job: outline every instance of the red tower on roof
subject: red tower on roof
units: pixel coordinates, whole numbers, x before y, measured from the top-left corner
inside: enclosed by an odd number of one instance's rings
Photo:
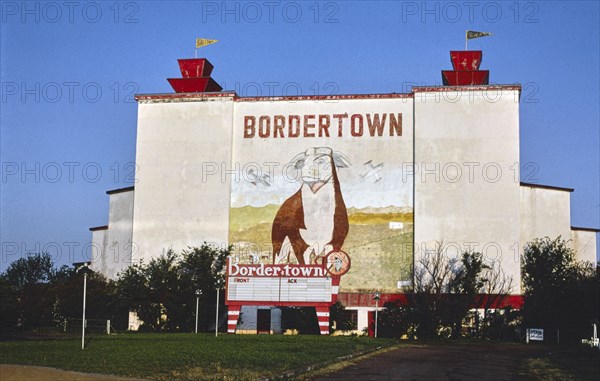
[[[453,67],[454,70],[443,70],[442,73],[443,84],[447,86],[480,85],[485,85],[489,84],[489,70],[478,70],[482,60],[482,51],[466,51],[451,51],[450,54]]]
[[[191,59],[178,59],[178,63],[180,68],[181,74],[183,78],[169,78],[167,79],[176,93],[218,92],[222,90],[222,88],[210,75],[213,69],[213,65],[205,58],[195,58]]]

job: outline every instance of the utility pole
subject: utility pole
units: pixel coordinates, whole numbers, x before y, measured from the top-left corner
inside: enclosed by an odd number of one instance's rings
[[[83,272],[84,277],[83,288],[83,293],[82,324],[81,347],[83,351],[85,347],[85,339],[86,317],[86,304],[87,282],[87,278],[88,272],[91,272],[91,269],[89,267],[91,264],[91,262],[78,262],[73,264],[78,272]]]
[[[376,291],[374,295],[374,299],[376,303],[375,316],[375,322],[374,337],[377,338],[378,334],[378,303],[380,299],[380,295],[379,291]]]
[[[195,323],[195,332],[197,335],[198,331],[198,322],[199,304],[199,298],[202,294],[202,290],[198,289],[195,293],[196,297],[196,304]]]

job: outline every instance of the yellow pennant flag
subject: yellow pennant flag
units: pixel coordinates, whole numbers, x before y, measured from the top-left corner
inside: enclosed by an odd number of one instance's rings
[[[215,40],[198,38],[196,40],[196,49],[218,42],[218,40]]]

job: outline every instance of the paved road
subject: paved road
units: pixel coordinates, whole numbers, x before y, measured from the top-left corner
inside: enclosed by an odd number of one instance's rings
[[[522,359],[533,356],[540,351],[540,347],[509,344],[459,344],[451,345],[445,345],[404,346],[367,359],[361,360],[339,372],[314,379],[321,381],[381,381],[483,381],[526,381],[530,379],[519,372]]]

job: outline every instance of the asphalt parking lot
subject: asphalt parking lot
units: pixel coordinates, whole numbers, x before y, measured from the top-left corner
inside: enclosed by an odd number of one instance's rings
[[[520,366],[522,359],[533,356],[544,351],[543,347],[518,344],[451,344],[437,345],[423,345],[405,346],[371,357],[361,360],[341,371],[317,378],[314,380],[327,381],[342,381],[354,380],[377,381],[381,380],[414,381],[525,381],[530,379],[525,374],[520,374]]]

